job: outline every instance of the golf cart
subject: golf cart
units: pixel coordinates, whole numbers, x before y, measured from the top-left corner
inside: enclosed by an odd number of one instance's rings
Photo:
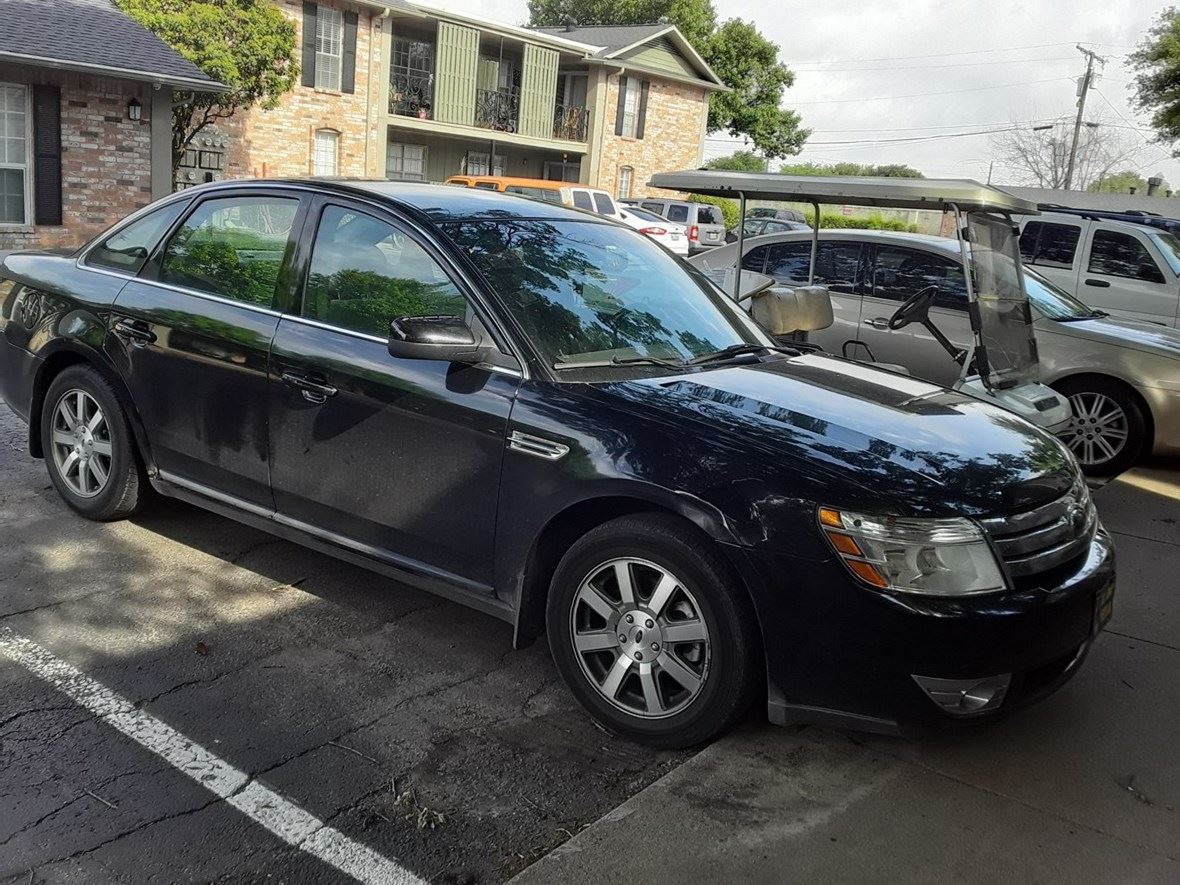
[[[1011,215],[1037,214],[1037,205],[970,180],[820,177],[705,170],[655,174],[648,183],[651,187],[738,200],[743,219],[748,199],[811,203],[816,213],[807,286],[787,288],[762,275],[740,269],[746,236],[739,225],[736,263],[730,267],[701,268],[773,335],[805,343],[806,333],[832,324],[831,298],[824,287],[813,285],[819,238],[819,205],[828,204],[951,211],[964,264],[969,313],[975,342],[967,351],[957,347],[933,323],[929,313],[940,291],[933,284],[913,293],[889,319],[889,328],[895,331],[915,322],[921,324],[961,368],[955,389],[1008,410],[1053,433],[1068,427],[1072,413],[1067,399],[1039,381],[1039,366],[1030,310],[1023,283],[1018,230]]]

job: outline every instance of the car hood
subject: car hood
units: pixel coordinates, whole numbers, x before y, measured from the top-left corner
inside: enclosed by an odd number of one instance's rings
[[[998,407],[921,381],[819,354],[750,364],[732,365],[705,372],[608,384],[602,389],[634,405],[644,417],[670,413],[722,433],[760,459],[771,471],[823,473],[832,486],[859,487],[858,499],[901,515],[976,515],[1019,511],[1053,499],[1068,489],[1076,474],[1071,457],[1053,437]]]
[[[1058,333],[1080,337],[1113,345],[1128,347],[1145,352],[1180,358],[1180,330],[1174,329],[1143,321],[1111,317],[1099,318],[1062,322],[1046,318],[1037,319],[1036,326],[1049,328]]]

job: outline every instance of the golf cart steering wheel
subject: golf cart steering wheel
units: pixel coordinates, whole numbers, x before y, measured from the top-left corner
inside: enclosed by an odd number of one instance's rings
[[[934,285],[929,285],[916,293],[904,302],[896,311],[888,321],[889,330],[899,330],[916,321],[922,323],[927,319],[929,311],[938,294],[938,287]]]

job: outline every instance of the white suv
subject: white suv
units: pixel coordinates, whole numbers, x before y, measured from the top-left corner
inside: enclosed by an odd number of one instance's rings
[[[1050,212],[1021,220],[1020,245],[1023,261],[1086,304],[1115,315],[1176,327],[1180,321],[1180,237],[1159,228],[1094,216]]]

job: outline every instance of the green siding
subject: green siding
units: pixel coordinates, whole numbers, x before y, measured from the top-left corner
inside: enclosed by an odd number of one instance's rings
[[[479,38],[478,30],[440,21],[438,27],[434,119],[444,122],[468,125],[474,125],[475,94],[476,90]]]
[[[530,44],[524,44],[519,131],[524,136],[552,139],[557,87],[557,76],[559,56],[557,51]]]
[[[625,56],[626,60],[649,70],[667,73],[677,76],[700,78],[700,74],[684,57],[675,50],[671,43],[664,43],[655,45],[650,44],[639,47]]]

